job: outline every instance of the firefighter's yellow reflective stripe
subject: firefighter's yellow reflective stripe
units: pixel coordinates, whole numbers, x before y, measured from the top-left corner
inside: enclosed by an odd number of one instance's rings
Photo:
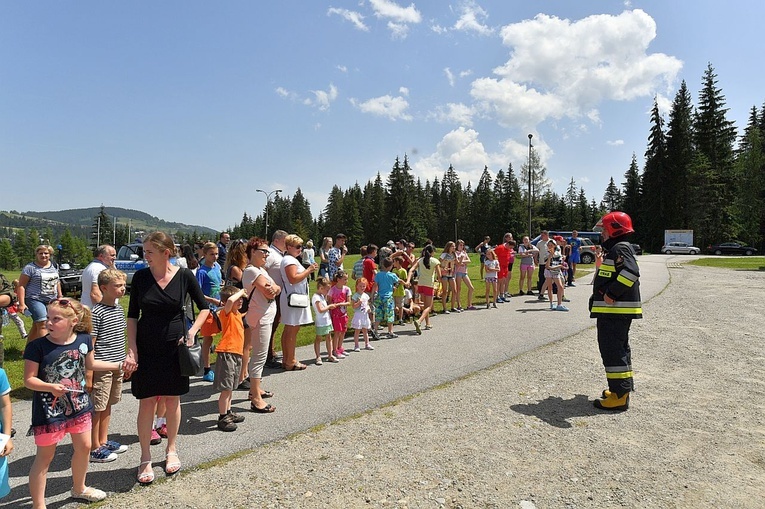
[[[643,304],[639,301],[617,301],[612,304],[608,304],[602,300],[593,300],[593,305],[598,307],[621,308],[641,308]]]
[[[627,278],[623,275],[620,274],[617,278],[616,281],[628,287],[632,287],[634,285],[634,281],[632,281]]]
[[[611,265],[607,265],[605,262],[601,265],[600,270],[608,272],[608,273],[615,272],[616,270],[615,266]]]
[[[628,271],[621,271],[619,275],[633,282],[638,280],[639,278],[640,277]]]
[[[624,372],[607,372],[606,375],[607,379],[621,379],[632,378],[633,376],[633,372],[631,371],[626,371]]]
[[[621,315],[637,315],[642,314],[642,308],[638,307],[634,308],[606,306],[593,306],[591,310],[592,313],[610,314]]]

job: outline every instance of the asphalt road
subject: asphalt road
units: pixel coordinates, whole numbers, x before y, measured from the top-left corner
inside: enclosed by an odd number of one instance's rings
[[[194,379],[190,393],[182,397],[183,417],[179,440],[179,452],[185,468],[226,457],[299,432],[371,409],[488,367],[548,343],[560,340],[594,326],[587,310],[587,302],[591,289],[589,275],[580,279],[577,287],[567,289],[566,294],[571,300],[569,313],[550,311],[547,303],[537,301],[536,297],[513,297],[510,303],[500,304],[500,308],[437,316],[432,319],[433,329],[417,337],[412,326],[396,327],[399,339],[374,342],[375,351],[354,353],[339,363],[313,366],[313,346],[298,348],[298,358],[310,365],[302,372],[265,371],[263,387],[276,393],[270,402],[278,408],[274,414],[250,414],[245,392],[235,393],[234,408],[248,417],[235,433],[224,433],[217,430],[217,397],[210,384]],[[110,437],[131,447],[113,463],[90,465],[87,483],[109,492],[126,492],[134,487],[139,455],[135,423],[138,405],[127,387],[122,402],[114,407]],[[33,438],[24,436],[31,417],[31,402],[16,402],[14,406],[14,425],[19,430],[10,466],[12,493],[1,502],[0,507],[29,507],[28,474],[35,452]],[[60,445],[50,470],[47,491],[48,508],[79,507],[69,498],[71,442],[67,437]],[[639,257],[642,296],[645,302],[661,291],[669,281],[668,264],[692,259],[686,256],[647,255]],[[152,446],[155,471],[159,474],[164,455],[164,445]],[[517,281],[511,281],[511,288],[517,288]]]

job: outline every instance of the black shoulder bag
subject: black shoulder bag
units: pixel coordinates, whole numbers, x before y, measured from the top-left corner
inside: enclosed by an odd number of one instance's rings
[[[187,310],[186,269],[178,269],[183,271],[181,275],[181,316],[184,328],[184,340],[178,347],[178,356],[180,368],[180,372],[182,376],[196,376],[200,374],[202,370],[202,348],[195,335],[193,344],[190,346],[186,345],[189,338],[189,323],[187,314]],[[192,319],[193,317],[193,303],[192,306]]]

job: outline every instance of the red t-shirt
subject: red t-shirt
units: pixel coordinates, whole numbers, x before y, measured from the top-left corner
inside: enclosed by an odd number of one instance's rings
[[[375,273],[377,266],[372,257],[366,257],[363,261],[363,276],[367,281],[366,292],[371,292],[373,287]]]
[[[510,255],[511,257],[510,249],[504,244],[500,244],[494,249],[496,257],[500,265],[500,270],[497,277],[500,279],[508,275],[508,268],[510,261]]]

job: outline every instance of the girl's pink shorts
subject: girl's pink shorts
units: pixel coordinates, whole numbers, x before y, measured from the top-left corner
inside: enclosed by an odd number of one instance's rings
[[[74,419],[67,421],[62,429],[53,432],[36,434],[34,438],[35,444],[37,446],[43,447],[55,445],[63,439],[67,433],[71,434],[90,433],[92,426],[91,414],[87,413]]]

